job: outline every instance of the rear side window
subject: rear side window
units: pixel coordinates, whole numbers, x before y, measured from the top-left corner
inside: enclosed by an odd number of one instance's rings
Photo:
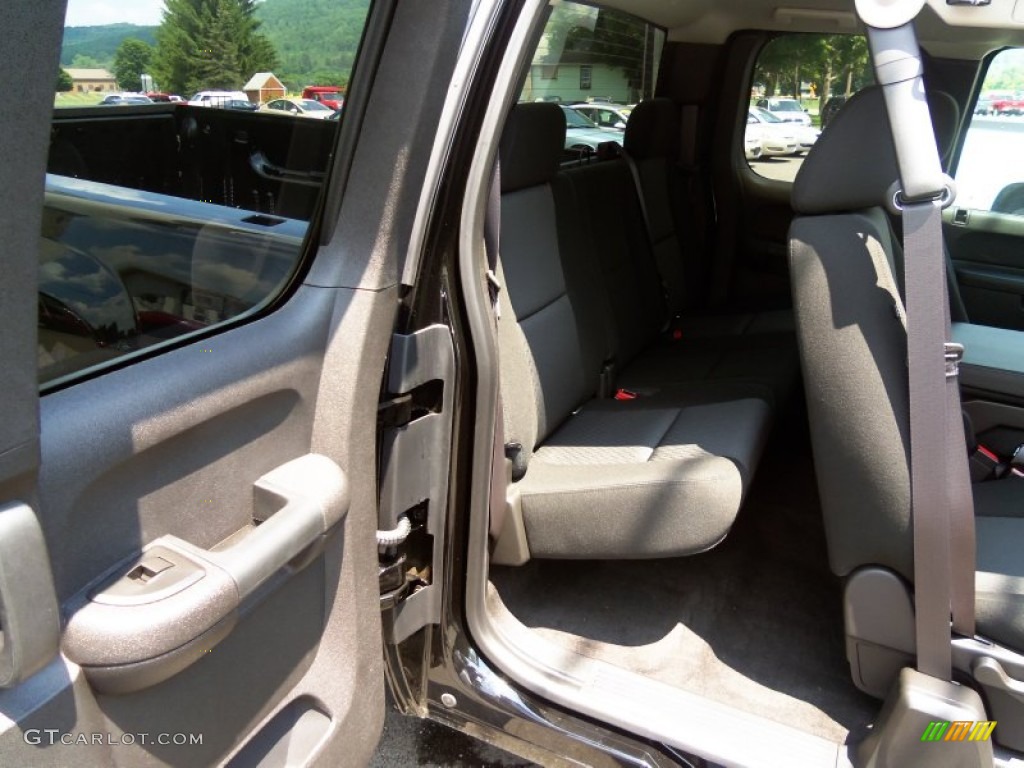
[[[601,143],[610,142],[622,145],[625,125],[633,105],[643,99],[653,96],[665,37],[663,30],[625,12],[572,2],[563,2],[554,6],[524,81],[519,101],[546,101],[560,104],[565,112],[567,127],[565,149],[569,160],[593,154]]]
[[[794,179],[803,159],[846,101],[859,89],[873,82],[866,39],[858,35],[791,34],[773,38],[761,51],[755,65],[745,120],[743,152],[751,170],[764,177],[789,182]]]
[[[1024,106],[1024,49],[1007,49],[997,54],[991,61],[975,104],[956,170],[957,207],[1015,215],[1024,215]]]
[[[162,13],[158,3],[151,13],[126,5],[96,27],[95,4],[69,2],[60,69],[56,81],[39,266],[38,371],[43,387],[62,384],[127,357],[256,312],[279,296],[299,267],[304,240],[325,184],[343,110],[343,100],[370,1],[297,21],[274,5],[241,0],[178,0]],[[339,94],[337,110],[301,98],[304,88],[324,86]]]

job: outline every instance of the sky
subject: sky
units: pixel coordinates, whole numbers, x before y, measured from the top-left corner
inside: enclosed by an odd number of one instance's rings
[[[160,23],[164,0],[68,0],[67,12],[65,26],[89,26],[125,22],[142,25],[156,25]]]

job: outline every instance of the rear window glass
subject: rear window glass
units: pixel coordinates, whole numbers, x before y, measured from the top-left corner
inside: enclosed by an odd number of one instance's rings
[[[743,152],[751,170],[764,177],[789,182],[793,180],[805,157],[829,123],[852,95],[873,81],[866,39],[858,35],[791,34],[773,38],[760,52],[754,69],[743,137]]]
[[[602,142],[622,143],[626,121],[635,103],[653,96],[665,37],[664,30],[625,12],[572,2],[563,2],[554,6],[525,78],[519,100],[535,102],[544,101],[557,103],[564,109],[567,125],[565,147],[568,159],[593,154]]]

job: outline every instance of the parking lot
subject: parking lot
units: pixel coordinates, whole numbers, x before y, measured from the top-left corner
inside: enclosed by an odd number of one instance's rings
[[[784,181],[792,182],[796,175],[803,161],[804,156],[798,157],[767,157],[750,162],[750,168],[763,177]]]

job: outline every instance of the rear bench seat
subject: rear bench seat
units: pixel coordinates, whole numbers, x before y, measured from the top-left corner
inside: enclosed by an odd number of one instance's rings
[[[635,167],[634,190],[638,185],[645,209],[650,246],[664,284],[669,314],[674,318],[673,325],[688,340],[711,338],[723,341],[731,337],[744,337],[756,345],[783,343],[795,346],[795,325],[792,311],[784,310],[739,314],[693,315],[686,283],[688,278],[684,271],[684,243],[679,235],[694,227],[678,166],[681,120],[679,107],[669,98],[655,98],[641,101],[630,114],[624,137],[625,164]],[[763,335],[774,334],[774,338]]]
[[[683,289],[675,284],[682,280],[679,240],[672,219],[673,202],[669,198],[668,154],[664,139],[668,131],[645,131],[643,136],[655,139],[656,149],[642,149],[630,127],[636,125],[631,114],[626,139],[636,158],[638,173],[648,180],[648,192],[645,196],[648,218],[652,222],[650,235],[629,165],[623,157],[573,168],[563,172],[578,197],[577,214],[585,232],[577,239],[585,245],[590,270],[603,285],[612,319],[614,340],[608,358],[615,371],[615,386],[644,394],[664,392],[703,381],[706,386],[720,386],[725,381],[743,380],[774,405],[787,399],[798,377],[799,365],[794,333],[786,331],[786,317],[755,316],[711,318],[706,321],[712,330],[697,331],[705,326],[692,318],[677,339],[662,330],[669,324],[677,329],[676,315],[682,310]],[[641,118],[650,113],[637,106]]]
[[[626,305],[626,300],[641,299],[650,275],[623,264],[615,277],[630,288],[617,297],[605,290],[605,278],[591,255],[596,246],[575,181],[559,169],[565,130],[564,116],[556,104],[517,104],[508,119],[501,145],[501,231],[499,277],[506,289],[500,294],[499,344],[506,447],[516,469],[509,487],[509,509],[494,557],[496,563],[515,564],[532,557],[569,558],[649,558],[693,554],[714,546],[728,533],[748,488],[767,435],[771,415],[764,387],[755,381],[677,381],[652,394],[627,401],[596,397],[602,366],[610,354],[638,354],[659,323],[652,304]],[[628,246],[631,231],[609,232]],[[619,320],[634,316],[642,319],[635,326]]]

